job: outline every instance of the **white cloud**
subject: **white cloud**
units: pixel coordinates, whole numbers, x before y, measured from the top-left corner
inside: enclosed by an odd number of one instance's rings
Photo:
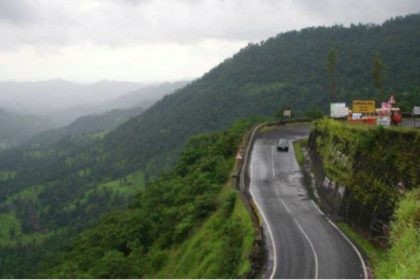
[[[0,55],[1,61],[0,80],[9,79],[40,79],[56,77],[71,79],[134,79],[134,72],[138,80],[149,79],[167,80],[185,76],[197,76],[236,51],[250,41],[256,42],[285,31],[316,25],[346,24],[364,22],[372,22],[379,23],[390,17],[420,11],[420,1],[416,0],[219,0],[21,0],[0,0]],[[142,68],[138,65],[130,65],[129,55],[134,62],[141,58],[148,61],[148,68]],[[90,59],[88,70],[82,68],[84,59]],[[19,69],[37,69],[37,71],[24,71]]]
[[[0,61],[9,67],[0,67],[0,77],[7,77],[3,80],[42,80],[60,78],[77,81],[87,81],[107,79],[112,80],[141,81],[153,82],[162,81],[173,81],[181,79],[196,77],[203,74],[213,67],[220,63],[222,58],[230,56],[244,46],[247,42],[234,42],[210,39],[186,45],[175,43],[164,43],[133,45],[122,47],[99,46],[91,44],[85,44],[62,47],[59,51],[40,53],[36,48],[29,46],[21,47],[16,51],[7,55],[0,53]]]

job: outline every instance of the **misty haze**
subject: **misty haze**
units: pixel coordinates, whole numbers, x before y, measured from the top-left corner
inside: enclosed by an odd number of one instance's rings
[[[420,2],[415,0],[339,0],[277,0],[200,0],[194,1],[170,0],[1,0],[0,5],[0,203],[0,278],[53,278],[57,279],[146,278],[188,279],[203,278],[286,278],[315,279],[420,278]]]

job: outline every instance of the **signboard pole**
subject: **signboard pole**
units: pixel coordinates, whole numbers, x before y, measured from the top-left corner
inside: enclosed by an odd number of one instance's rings
[[[413,127],[417,127],[416,126],[417,122],[416,124],[417,115],[420,115],[420,106],[414,106],[413,109],[412,113],[413,119]]]

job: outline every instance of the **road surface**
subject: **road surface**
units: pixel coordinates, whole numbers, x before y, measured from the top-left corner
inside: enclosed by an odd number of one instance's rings
[[[362,257],[352,243],[326,218],[309,197],[302,183],[302,174],[295,158],[292,141],[307,136],[309,132],[309,127],[304,125],[291,125],[277,128],[275,130],[257,135],[252,150],[248,170],[250,177],[249,189],[264,221],[264,230],[265,242],[268,253],[268,260],[266,268],[261,276],[263,278],[365,278],[366,270]],[[276,150],[276,143],[279,138],[286,138],[290,144],[288,152],[280,152]]]

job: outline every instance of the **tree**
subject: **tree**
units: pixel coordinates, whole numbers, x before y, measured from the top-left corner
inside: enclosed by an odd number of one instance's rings
[[[378,92],[379,102],[384,101],[384,65],[379,55],[380,54],[375,54],[373,60],[373,64],[372,75],[374,87],[376,88]]]
[[[328,67],[328,71],[330,83],[331,88],[329,89],[331,90],[330,97],[330,104],[333,100],[334,101],[336,94],[336,80],[335,76],[336,70],[336,52],[335,48],[331,48],[328,55],[328,64],[327,62]]]

